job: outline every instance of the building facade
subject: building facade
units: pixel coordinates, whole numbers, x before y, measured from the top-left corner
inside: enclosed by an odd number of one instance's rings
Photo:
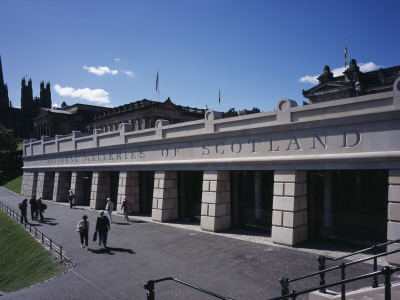
[[[400,74],[383,82],[391,81],[390,88],[368,93],[368,73],[355,77],[340,78],[353,87],[355,94],[324,101],[313,101],[300,107],[293,100],[281,99],[277,104],[276,110],[222,119],[222,113],[206,110],[203,119],[175,124],[162,119],[156,120],[153,128],[135,130],[133,122],[121,123],[118,131],[107,132],[96,128],[90,136],[77,132],[67,136],[56,135],[54,139],[44,136],[39,140],[31,140],[24,143],[24,174],[21,194],[28,197],[34,193],[55,201],[67,201],[67,190],[75,190],[77,203],[95,209],[104,209],[107,197],[113,198],[119,213],[122,198],[127,195],[132,213],[150,215],[154,221],[165,222],[181,219],[197,220],[202,230],[219,231],[242,226],[270,231],[272,242],[288,245],[296,245],[304,241],[325,236],[364,243],[400,239]],[[323,89],[332,94],[337,78],[331,76],[328,81],[321,80],[317,87],[304,93],[315,97]],[[391,255],[391,262],[400,263],[399,256]],[[355,90],[357,81],[362,82],[362,91]]]

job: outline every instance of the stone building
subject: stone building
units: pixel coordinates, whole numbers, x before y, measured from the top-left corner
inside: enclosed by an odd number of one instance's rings
[[[4,81],[4,80],[1,62],[1,56],[0,59],[0,124],[7,128],[13,129],[16,137],[24,138],[28,138],[33,136],[34,125],[33,120],[39,112],[41,108],[51,108],[52,103],[51,96],[50,83],[48,82],[45,87],[43,80],[40,84],[40,97],[33,97],[32,82],[30,78],[27,84],[25,78],[22,79],[21,86],[21,108],[15,108],[13,107],[8,95],[8,88]]]
[[[354,60],[343,76],[333,77],[326,66],[317,86],[303,93],[311,101],[300,107],[295,101],[283,98],[277,104],[276,110],[222,119],[222,113],[207,110],[202,119],[175,124],[163,119],[155,120],[155,127],[135,130],[136,122],[119,123],[119,131],[106,131],[102,128],[95,128],[89,136],[76,131],[72,135],[49,138],[44,136],[39,140],[31,140],[24,143],[24,174],[21,195],[28,196],[35,193],[53,201],[67,201],[67,189],[75,190],[77,203],[96,209],[104,209],[107,196],[115,200],[119,214],[122,197],[127,196],[132,213],[150,215],[154,221],[165,222],[181,219],[197,220],[201,230],[220,231],[235,227],[257,228],[270,232],[272,241],[280,244],[295,245],[307,240],[325,236],[360,243],[400,239],[400,66],[366,73],[360,72]],[[400,256],[391,255],[389,261],[400,264]]]

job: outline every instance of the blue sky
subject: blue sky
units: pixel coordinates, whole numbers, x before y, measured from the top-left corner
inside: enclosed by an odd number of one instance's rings
[[[15,107],[20,107],[21,79],[26,76],[32,79],[35,96],[39,96],[39,85],[42,80],[51,82],[53,104],[60,104],[64,101],[69,105],[81,103],[114,107],[146,98],[151,100],[164,101],[168,96],[175,104],[226,111],[230,108],[240,109],[257,107],[264,111],[274,110],[280,98],[289,98],[302,104],[302,89],[308,89],[315,85],[315,77],[322,73],[324,66],[328,65],[339,74],[343,72],[345,40],[348,39],[348,59],[355,58],[364,71],[400,65],[400,41],[398,37],[400,1],[268,1],[202,0],[90,1],[0,0],[0,49],[4,78],[8,86],[10,99]],[[159,94],[155,90],[157,70],[159,73]],[[221,104],[217,103],[219,89],[221,93]]]

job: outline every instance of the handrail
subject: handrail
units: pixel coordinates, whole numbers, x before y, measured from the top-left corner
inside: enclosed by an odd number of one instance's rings
[[[173,277],[167,277],[155,280],[150,280],[145,283],[144,287],[147,291],[147,300],[155,300],[154,284],[160,282],[171,280],[192,288],[212,296],[220,299],[229,300],[234,300],[234,299],[227,297],[222,296],[215,293],[199,287],[193,285],[180,280]]]
[[[376,249],[381,247],[395,243],[399,243],[400,241],[400,239],[396,239],[398,240],[395,240],[379,244],[375,244],[372,246],[355,252],[339,257],[336,258],[326,257],[326,259],[331,261],[335,261],[350,257],[354,255],[360,254],[364,252],[366,252],[370,250],[374,250],[374,255],[376,250]]]
[[[69,258],[65,256],[65,252],[62,247],[62,246],[56,243],[50,238],[45,235],[34,226],[32,231],[32,224],[29,224],[29,226],[27,229],[27,223],[20,223],[20,219],[21,215],[14,211],[3,203],[0,201],[0,208],[8,215],[24,228],[28,233],[38,241],[45,245],[49,247],[49,251],[58,255],[59,255],[60,261],[64,261],[68,264],[73,266],[73,262]]]
[[[347,279],[341,280],[333,283],[322,285],[307,289],[296,292],[294,290],[288,294],[273,298],[267,300],[279,300],[291,298],[296,300],[296,297],[300,295],[305,294],[319,290],[328,288],[333,286],[342,285],[349,282],[352,282],[372,277],[380,275],[385,275],[385,280],[384,284],[385,288],[385,300],[391,300],[391,291],[390,289],[391,285],[390,278],[393,273],[400,271],[400,267],[395,267],[395,268],[386,266],[388,267],[384,267],[379,271],[374,272],[354,277]],[[342,289],[342,299],[345,299],[345,293]]]
[[[358,260],[345,263],[341,263],[340,265],[326,269],[325,266],[325,256],[318,256],[319,266],[319,271],[302,276],[297,278],[291,279],[285,277],[281,277],[279,281],[281,285],[282,289],[282,295],[287,295],[289,292],[289,283],[292,282],[311,277],[316,275],[320,275],[320,283],[319,283],[321,287],[326,284],[325,279],[325,275],[326,273],[334,270],[341,269],[342,280],[346,279],[345,278],[345,271],[346,267],[352,265],[374,259],[373,271],[376,272],[377,270],[377,258],[400,252],[400,249],[394,249],[396,250],[387,251],[383,253],[378,254],[364,258]],[[372,283],[372,287],[374,288],[378,287],[378,283],[377,276],[374,276]],[[343,282],[342,286],[342,290],[345,291],[345,285]],[[324,288],[321,288],[320,292],[325,292]]]

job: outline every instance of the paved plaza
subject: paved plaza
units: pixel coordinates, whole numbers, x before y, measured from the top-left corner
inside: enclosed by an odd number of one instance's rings
[[[147,280],[168,277],[174,277],[224,296],[236,299],[266,299],[280,295],[279,278],[283,276],[292,278],[319,270],[316,258],[320,254],[335,256],[342,255],[354,249],[333,243],[306,243],[297,248],[284,247],[272,244],[269,236],[261,233],[232,231],[221,233],[210,233],[202,231],[196,225],[173,223],[164,224],[153,222],[149,217],[131,216],[130,222],[124,221],[121,215],[114,215],[108,242],[109,248],[99,247],[97,243],[90,242],[88,251],[81,248],[76,225],[84,214],[88,215],[90,224],[89,237],[93,232],[98,212],[87,207],[75,207],[71,210],[67,203],[44,201],[48,206],[44,216],[46,221],[41,224],[34,221],[36,228],[62,246],[67,255],[74,263],[74,267],[64,274],[46,282],[12,293],[2,295],[1,299],[7,300],[16,299],[146,299],[146,292],[143,286]],[[155,284],[156,299],[216,299],[171,281]],[[17,205],[24,198],[0,187],[0,201],[17,212]],[[372,264],[360,264],[347,270],[348,277],[372,271]],[[291,286],[297,290],[317,284],[320,280],[316,277]],[[326,277],[329,280],[339,279],[339,272]],[[386,262],[380,261],[380,267]]]

